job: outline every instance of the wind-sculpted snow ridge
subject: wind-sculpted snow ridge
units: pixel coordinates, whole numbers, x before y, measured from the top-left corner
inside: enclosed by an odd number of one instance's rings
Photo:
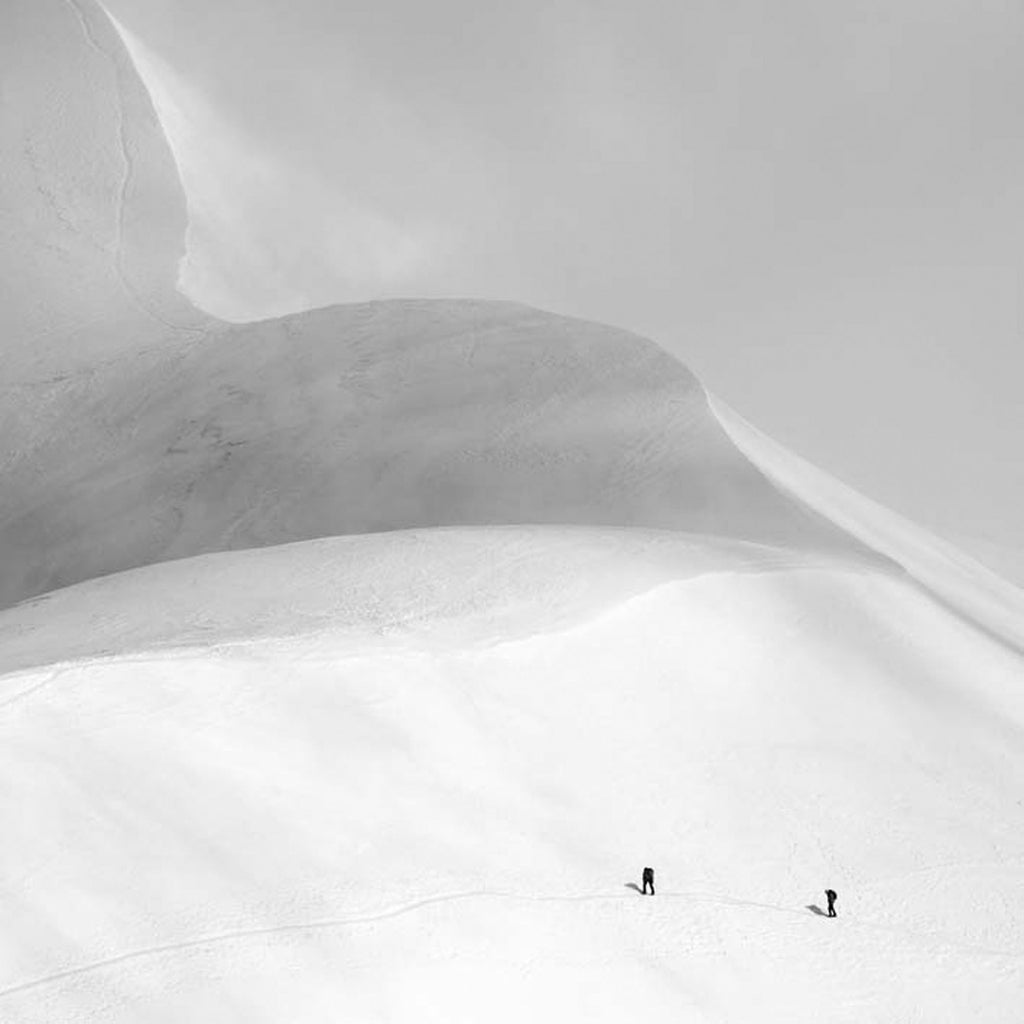
[[[111,24],[92,0],[10,0],[0,12],[0,83],[4,98],[4,115],[0,122],[0,270],[4,292],[0,320],[3,354],[0,394],[64,379],[75,372],[90,372],[97,362],[156,344],[197,337],[207,321],[176,293],[173,283],[185,226],[184,202],[167,145],[146,94]]]
[[[197,316],[173,290],[184,211],[157,122],[116,35],[93,0],[15,0],[1,8],[3,238],[5,376],[0,401],[0,602],[0,642],[0,885],[0,1019],[18,1024],[367,1021],[932,1022],[1002,1024],[1017,1017],[1024,976],[1024,694],[1016,597],[975,565],[782,451],[709,399],[695,377],[651,343],[622,331],[505,303],[397,301],[324,309],[263,323],[229,326]],[[816,914],[826,885],[839,890],[838,920]],[[643,865],[656,867],[657,897],[633,891]]]
[[[0,561],[0,606],[79,581],[168,559],[331,536],[430,526],[549,523],[679,530],[817,553],[899,561],[899,552],[879,554],[765,476],[726,436],[696,378],[652,343],[615,329],[505,303],[402,301],[329,308],[256,324],[226,325],[198,317],[173,288],[184,229],[184,203],[158,121],[116,32],[94,0],[19,0],[3,9],[9,53],[3,71],[14,114],[3,126],[5,207],[23,211],[0,245],[16,299],[4,309],[5,383],[0,410]]]
[[[9,435],[0,546],[6,568],[1,591],[7,602],[102,574],[170,558],[312,538],[423,526],[543,522],[676,529],[817,550],[858,549],[822,518],[784,497],[734,448],[709,412],[704,391],[686,370],[652,344],[621,331],[502,303],[397,301],[323,310],[259,324],[217,329],[204,343],[107,364],[87,377],[49,392],[47,403],[23,401]]]
[[[467,647],[506,642],[569,628],[629,599],[671,581],[720,572],[743,574],[811,567],[850,567],[849,560],[801,554],[790,549],[667,531],[581,527],[509,527],[412,530],[294,543],[240,553],[221,553],[159,564],[69,587],[23,603],[0,616],[0,670],[10,674],[34,666],[75,667],[84,660],[161,657],[170,652],[202,654],[212,645],[223,651],[254,644],[325,637],[335,644],[347,636],[352,651],[388,651],[421,644]],[[16,698],[0,687],[0,703]]]
[[[113,26],[93,0],[17,0],[2,11],[2,71],[10,116],[2,126],[5,223],[0,258],[10,297],[2,312],[5,368],[0,403],[0,606],[97,576],[179,557],[322,537],[415,527],[536,522],[677,529],[806,550],[863,550],[822,519],[779,493],[733,446],[710,413],[703,390],[687,370],[649,342],[627,333],[506,303],[401,301],[332,308],[256,324],[227,326],[197,315],[174,289],[183,240],[185,204],[154,112]]]
[[[929,592],[962,613],[970,621],[1024,652],[1024,591],[1000,577],[952,545],[863,496],[771,440],[716,399],[711,406],[733,441],[775,484],[868,546],[871,550],[898,563]]]
[[[504,303],[401,301],[324,309],[257,324],[225,325],[198,315],[174,289],[185,225],[184,201],[155,113],[114,28],[93,0],[17,0],[0,11],[0,66],[9,114],[0,127],[4,219],[0,258],[7,293],[3,313],[4,374],[0,394],[0,606],[101,575],[174,558],[316,538],[413,527],[534,522],[677,529],[805,550],[862,550],[821,518],[780,494],[733,446],[710,413],[703,390],[690,373],[651,343],[622,331]]]

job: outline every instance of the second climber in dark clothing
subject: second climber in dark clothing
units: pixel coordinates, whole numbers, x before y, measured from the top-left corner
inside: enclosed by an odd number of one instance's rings
[[[642,875],[642,894],[646,894],[649,885],[651,895],[655,895],[654,878],[654,873],[653,869],[649,867],[644,867]]]
[[[827,901],[827,916],[833,918],[837,916],[835,909],[835,902],[837,898],[837,893],[831,889],[827,889],[825,893]]]

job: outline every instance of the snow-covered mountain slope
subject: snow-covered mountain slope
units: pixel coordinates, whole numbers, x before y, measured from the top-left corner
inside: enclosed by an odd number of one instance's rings
[[[673,528],[811,547],[851,546],[821,518],[781,495],[732,445],[709,410],[705,394],[691,374],[652,344],[620,331],[501,303],[394,302],[326,309],[267,323],[216,329],[199,343],[110,361],[89,374],[34,389],[11,414],[14,430],[3,437],[7,452],[0,549],[5,566],[2,595],[6,602],[105,573],[174,557],[333,535],[417,526],[549,522]]]
[[[146,93],[114,29],[93,0],[6,0],[0,12],[0,239],[0,344],[3,356],[0,386],[5,408],[17,389],[40,384],[38,402],[48,401],[46,382],[93,370],[97,362],[125,352],[196,336],[206,321],[173,288],[184,241],[185,205],[171,155]]]
[[[674,532],[583,527],[512,526],[496,528],[448,528],[381,533],[281,545],[232,555],[216,554],[154,565],[52,592],[8,610],[0,619],[0,647],[3,671],[113,657],[325,635],[336,639],[346,636],[387,649],[411,636],[438,639],[450,627],[459,644],[491,643],[567,628],[625,600],[672,581],[717,572],[754,573],[810,566],[849,567],[849,560],[803,554],[791,549]]]
[[[6,365],[0,402],[0,602],[0,633],[0,1020],[18,1022],[622,1021],[1014,1021],[1024,978],[1024,709],[1021,596],[973,563],[782,450],[707,397],[695,377],[651,343],[617,330],[503,303],[399,301],[321,310],[259,324],[226,326],[197,316],[172,289],[183,212],[155,119],[113,32],[92,0],[16,0],[0,9],[4,52],[3,165]],[[643,898],[631,888],[645,864],[655,867],[659,895]],[[819,917],[824,887],[839,890],[839,919]],[[52,65],[25,57],[33,47],[54,50]]]
[[[728,440],[693,375],[651,343],[620,330],[546,314],[510,303],[397,301],[318,310],[258,324],[226,325],[198,315],[174,290],[184,228],[183,199],[154,113],[113,27],[92,0],[19,0],[0,14],[13,31],[0,33],[12,59],[1,67],[11,115],[0,127],[5,158],[0,178],[10,218],[0,246],[9,294],[3,308],[4,375],[0,403],[0,606],[85,579],[170,558],[375,530],[456,524],[567,523],[680,529],[811,548],[851,548],[850,542],[818,516],[780,494]]]
[[[456,524],[563,523],[678,529],[794,548],[871,553],[803,502],[772,483],[727,437],[694,376],[654,345],[626,332],[500,303],[404,301],[325,309],[258,324],[228,326],[198,316],[174,290],[175,270],[182,246],[183,200],[158,121],[116,32],[94,0],[18,0],[3,10],[10,60],[2,64],[8,115],[0,129],[6,159],[0,179],[12,218],[0,246],[10,294],[2,312],[5,366],[0,414],[0,605],[100,575],[175,557],[376,530]]]
[[[0,1014],[9,1021],[634,1020],[697,1021],[1011,1021],[1024,977],[1024,706],[1020,657],[922,593],[906,576],[866,565],[644,530],[522,527],[414,531],[320,541],[178,561],[82,584],[0,614],[0,655],[12,668],[0,690],[3,843],[0,868],[7,890]],[[655,867],[658,896],[644,899],[629,887],[646,863]],[[815,914],[827,885],[841,894],[836,922]]]

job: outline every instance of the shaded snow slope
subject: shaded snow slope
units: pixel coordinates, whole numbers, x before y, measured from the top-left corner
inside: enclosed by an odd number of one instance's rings
[[[856,547],[816,515],[783,496],[728,442],[693,375],[650,343],[622,331],[505,304],[477,302],[393,302],[321,310],[257,324],[231,326],[199,318],[173,289],[185,222],[181,192],[153,110],[113,27],[93,0],[18,0],[0,11],[5,96],[1,179],[6,209],[1,248],[7,293],[2,316],[4,372],[0,394],[0,605],[104,574],[176,557],[328,536],[417,526],[543,522],[681,529],[812,550]]]
[[[0,398],[0,606],[85,579],[170,558],[334,535],[420,526],[546,522],[676,529],[811,551],[864,551],[864,545],[764,476],[723,432],[694,376],[657,347],[626,332],[499,303],[403,301],[326,309],[257,324],[231,326],[199,318],[173,288],[185,222],[181,191],[157,119],[116,32],[94,0],[19,0],[3,9],[5,115],[0,130],[5,156],[0,178],[7,212],[0,250],[8,293],[3,312],[4,377]]]
[[[174,291],[174,279],[183,244],[185,209],[173,162],[147,95],[111,24],[91,0],[7,0],[0,11],[0,93],[0,277],[3,299],[0,315],[0,345],[3,355],[0,392],[6,402],[9,389],[63,375],[129,349],[133,351],[166,338],[194,336],[205,320]]]
[[[709,411],[705,394],[691,374],[651,343],[614,329],[501,303],[398,301],[328,309],[259,324],[220,328],[201,342],[109,362],[88,375],[52,384],[11,409],[0,525],[0,553],[5,565],[0,595],[6,603],[83,579],[168,558],[317,537],[417,526],[541,522],[670,528],[813,548],[853,546],[821,518],[781,495],[733,446]]]
[[[14,1021],[606,1020],[689,1021],[1011,1021],[1024,979],[1024,706],[1020,658],[922,594],[902,573],[635,530],[526,529],[430,530],[299,544],[185,560],[91,582],[0,614],[0,657],[8,667],[54,656],[79,658],[6,675],[0,700],[0,813],[6,830],[0,865],[8,895],[0,948],[0,1017]],[[827,884],[840,891],[840,919],[827,922],[812,911]],[[645,899],[628,887],[646,863],[655,866],[659,896]]]

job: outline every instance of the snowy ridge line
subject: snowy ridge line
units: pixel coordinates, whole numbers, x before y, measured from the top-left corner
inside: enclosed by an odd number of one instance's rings
[[[539,903],[619,902],[638,898],[636,893],[584,893],[565,895],[548,894],[538,895],[486,890],[468,890],[435,895],[395,905],[374,913],[227,931],[186,940],[138,949],[16,984],[0,990],[1,999],[50,984],[135,960],[242,939],[307,931],[321,931],[373,923],[398,917],[435,905],[481,899],[504,900]],[[655,899],[673,899],[691,902],[760,909],[812,919],[806,910],[698,892],[671,891],[660,893]],[[960,943],[941,935],[913,933],[896,927],[861,921],[844,916],[842,922],[874,929],[914,936],[977,955],[1024,959],[1024,951],[996,950]]]
[[[1024,654],[1024,591],[949,542],[859,492],[768,437],[715,396],[709,395],[709,408],[736,447],[748,460],[785,494],[818,513],[881,556],[892,560],[933,597],[981,630],[1015,650]]]
[[[196,335],[205,334],[204,329],[172,323],[156,312],[144,301],[128,278],[125,268],[124,250],[125,228],[125,207],[134,172],[125,124],[124,105],[120,69],[114,56],[101,46],[96,39],[78,0],[64,0],[66,6],[72,10],[80,26],[87,45],[109,65],[117,100],[117,131],[122,170],[117,202],[115,249],[113,264],[116,275],[126,294],[139,311],[161,325],[175,331],[182,331]],[[97,4],[104,14],[110,18],[102,4]]]
[[[309,664],[324,660],[335,662],[339,657],[361,658],[371,654],[399,653],[401,646],[395,642],[408,639],[430,640],[429,634],[415,631],[415,625],[425,623],[447,623],[459,621],[459,615],[431,617],[426,614],[417,617],[397,618],[376,624],[375,634],[353,627],[336,629],[326,626],[290,632],[265,633],[207,645],[199,642],[181,645],[156,645],[125,653],[89,656],[40,663],[7,671],[0,668],[0,682],[35,676],[41,672],[51,673],[47,678],[0,700],[0,711],[43,689],[69,671],[94,667],[157,663],[172,660],[198,660],[283,646],[285,642],[308,643],[329,639],[336,642],[345,639],[356,641],[347,652],[333,650],[328,654],[289,652],[291,659]],[[594,610],[593,614],[547,628],[498,637],[480,638],[459,644],[461,650],[488,651],[540,637],[564,636],[665,588],[718,576],[757,576],[783,572],[846,572],[867,575],[874,573],[892,577],[912,579],[898,566],[893,565],[894,572],[882,565],[808,560],[789,563],[702,570],[691,575],[672,578],[626,595],[616,603]],[[416,646],[416,650],[429,649],[429,643]]]

